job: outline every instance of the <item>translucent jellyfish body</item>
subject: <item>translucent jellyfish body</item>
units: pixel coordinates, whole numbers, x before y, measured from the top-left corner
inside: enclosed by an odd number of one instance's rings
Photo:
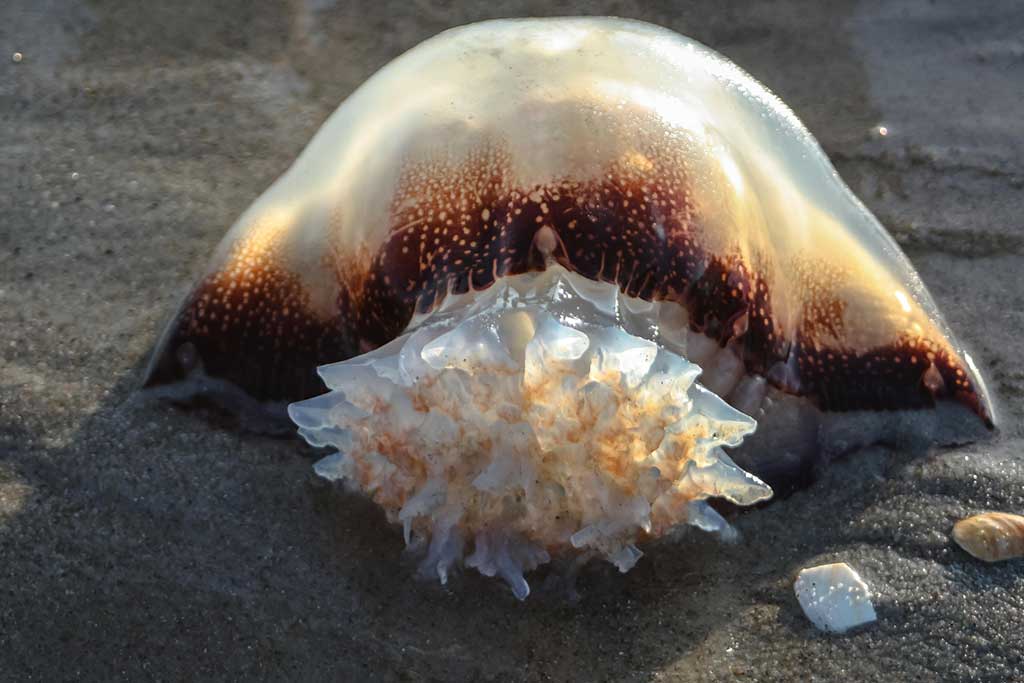
[[[597,553],[625,570],[638,556],[636,542],[686,521],[721,530],[727,527],[705,500],[718,496],[745,505],[796,481],[824,454],[911,435],[933,442],[974,438],[994,425],[993,409],[975,364],[952,336],[915,271],[886,231],[844,185],[814,140],[786,106],[734,64],[694,41],[655,26],[616,18],[497,20],[446,31],[386,65],[340,105],[292,167],[238,220],[163,335],[146,383],[171,397],[205,396],[240,410],[274,414],[296,400],[291,413],[307,440],[338,449],[317,471],[358,485],[425,546],[427,571],[443,578],[459,562],[507,578],[518,596],[526,593],[522,573],[557,553]]]

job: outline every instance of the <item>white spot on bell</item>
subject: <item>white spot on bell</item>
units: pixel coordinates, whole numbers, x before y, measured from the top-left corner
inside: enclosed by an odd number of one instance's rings
[[[539,229],[534,238],[534,244],[539,252],[545,256],[551,256],[557,248],[558,240],[556,233],[550,226],[544,225]]]

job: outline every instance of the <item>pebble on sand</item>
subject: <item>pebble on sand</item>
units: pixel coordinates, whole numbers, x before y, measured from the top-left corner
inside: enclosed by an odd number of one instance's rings
[[[960,547],[976,558],[991,563],[1020,557],[1024,557],[1024,516],[1007,513],[991,512],[976,515],[963,519],[955,524],[952,533],[953,538]]]
[[[797,598],[806,616],[820,630],[837,633],[843,633],[853,628],[876,621],[876,615],[867,585],[847,563],[835,563],[803,569],[798,575],[794,587]]]

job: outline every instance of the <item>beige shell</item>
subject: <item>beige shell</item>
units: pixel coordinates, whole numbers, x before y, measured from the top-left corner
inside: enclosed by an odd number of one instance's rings
[[[995,562],[1024,556],[1024,516],[1005,513],[994,512],[975,515],[961,520],[954,525],[952,536],[958,545],[973,556],[987,562]]]

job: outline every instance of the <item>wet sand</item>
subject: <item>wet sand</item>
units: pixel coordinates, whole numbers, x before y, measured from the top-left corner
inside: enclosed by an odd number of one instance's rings
[[[902,243],[952,326],[972,350],[998,402],[1003,430],[995,441],[917,455],[875,447],[838,463],[808,490],[737,519],[744,541],[728,547],[693,532],[683,542],[655,544],[629,575],[596,566],[582,574],[577,605],[544,594],[518,604],[503,585],[467,573],[448,591],[415,581],[402,561],[402,538],[371,505],[322,485],[310,476],[311,453],[298,442],[241,433],[228,422],[137,400],[136,387],[158,332],[230,223],[285,168],[344,96],[392,57],[446,27],[490,17],[553,14],[548,3],[330,2],[13,0],[0,5],[0,558],[0,680],[221,679],[698,681],[703,680],[1024,680],[1024,561],[984,566],[952,545],[947,533],[960,515],[990,509],[1023,512],[1024,321],[1024,9],[1016,2],[714,2],[580,2],[574,11],[644,18],[692,36],[729,56],[780,95],[815,133],[845,179]],[[877,624],[844,638],[818,634],[800,612],[790,585],[799,568],[834,560],[853,564],[876,594]]]

